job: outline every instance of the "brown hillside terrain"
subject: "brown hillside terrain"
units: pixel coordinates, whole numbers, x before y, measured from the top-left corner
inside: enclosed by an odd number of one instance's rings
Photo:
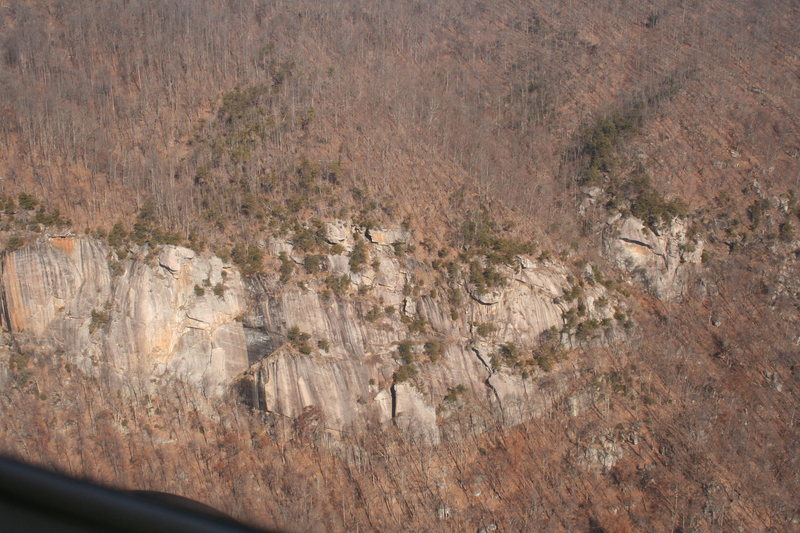
[[[332,439],[314,408],[295,420],[270,418],[229,396],[213,400],[185,385],[152,390],[132,377],[124,395],[111,380],[81,372],[61,353],[26,343],[10,331],[2,333],[0,452],[119,487],[170,491],[198,499],[253,524],[297,530],[532,531],[790,531],[800,529],[798,405],[800,333],[800,206],[800,5],[795,1],[512,2],[357,2],[89,1],[0,1],[0,246],[9,254],[46,227],[96,234],[115,249],[113,224],[136,242],[181,244],[230,258],[233,244],[258,245],[272,236],[296,235],[319,220],[346,219],[364,226],[410,226],[417,241],[409,256],[439,272],[445,257],[468,263],[464,221],[495,219],[494,234],[527,243],[567,264],[576,286],[605,284],[585,266],[594,265],[627,308],[621,336],[575,343],[544,381],[559,381],[568,393],[541,416],[517,425],[470,432],[432,447],[394,428],[360,427]],[[679,217],[704,251],[676,298],[659,298],[638,271],[614,261],[605,250],[610,217],[634,215],[659,234]],[[277,276],[284,262],[259,258],[251,275]],[[479,416],[457,397],[453,410],[466,426]]]
[[[197,167],[190,141],[201,120],[213,118],[221,97],[235,86],[273,85],[268,104],[271,134],[248,155],[246,174],[280,172],[296,164],[303,155],[316,162],[337,161],[354,180],[399,203],[401,210],[459,214],[460,204],[441,210],[447,194],[464,184],[493,201],[508,201],[541,224],[570,220],[564,187],[578,171],[562,162],[566,153],[599,116],[623,109],[671,78],[678,90],[652,112],[637,147],[659,187],[670,193],[685,192],[691,205],[712,199],[722,182],[740,187],[754,167],[781,177],[789,170],[797,143],[796,102],[797,36],[792,24],[797,7],[791,3],[760,9],[756,3],[649,6],[546,4],[524,8],[510,4],[415,7],[409,4],[360,6],[335,4],[231,10],[213,2],[190,7],[104,2],[78,9],[47,2],[22,2],[3,9],[5,120],[5,187],[50,198],[81,227],[109,226],[122,212],[133,213],[154,193],[164,214],[190,225],[198,207],[182,205],[199,194],[192,182]],[[734,148],[742,155],[738,168],[716,168],[713,162],[727,163]],[[222,167],[219,179],[233,171]]]

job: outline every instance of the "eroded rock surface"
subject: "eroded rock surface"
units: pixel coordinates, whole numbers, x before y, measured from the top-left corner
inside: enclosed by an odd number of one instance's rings
[[[410,256],[399,256],[391,243],[408,242],[409,235],[401,230],[383,230],[355,235],[350,224],[336,221],[321,229],[324,240],[351,249],[359,238],[367,248],[369,260],[353,272],[347,253],[317,254],[323,272],[300,283],[283,284],[276,275],[259,275],[243,281],[237,270],[216,257],[175,246],[135,249],[126,260],[118,261],[104,243],[88,237],[42,238],[34,244],[4,255],[2,263],[2,317],[4,329],[15,335],[37,338],[61,350],[87,370],[104,363],[122,377],[131,373],[146,377],[175,376],[217,395],[233,383],[246,401],[276,416],[296,418],[313,409],[330,431],[343,431],[360,420],[394,425],[424,442],[439,442],[442,419],[452,415],[454,391],[484,407],[479,416],[512,424],[540,414],[564,393],[555,382],[527,378],[500,365],[495,352],[506,342],[529,350],[538,343],[543,332],[561,328],[568,305],[559,300],[568,284],[568,272],[562,265],[520,256],[514,265],[496,267],[508,282],[492,291],[490,303],[469,299],[463,280],[451,280],[451,289],[463,293],[462,304],[455,309],[443,290],[409,290],[418,278],[435,278],[435,271]],[[301,265],[305,256],[288,241],[275,240],[264,245],[270,255],[289,257]],[[348,280],[352,289],[332,296],[324,278],[332,276]],[[593,300],[602,290],[587,287],[588,316],[594,316]],[[478,324],[492,324],[491,333],[478,333]],[[400,354],[401,342],[410,353]],[[425,343],[436,345],[435,354]]]
[[[426,293],[408,295],[407,286],[416,276],[423,277],[429,267],[398,256],[381,238],[368,245],[369,263],[353,273],[346,255],[322,256],[328,274],[347,277],[355,290],[345,297],[325,297],[325,286],[317,279],[284,286],[268,275],[248,281],[249,312],[244,317],[245,328],[274,342],[262,344],[262,352],[250,355],[257,360],[243,378],[243,391],[249,402],[279,416],[296,417],[309,408],[319,409],[329,429],[341,431],[358,419],[391,422],[427,441],[439,440],[437,412],[450,391],[460,387],[499,420],[514,423],[540,414],[564,392],[550,382],[544,386],[507,369],[496,371],[492,368],[492,355],[502,343],[514,343],[522,347],[538,345],[542,332],[563,327],[562,315],[568,305],[558,301],[568,284],[568,271],[558,263],[543,264],[528,257],[520,257],[515,266],[498,267],[508,282],[493,291],[491,305],[467,298],[466,294],[455,316],[447,299]],[[393,377],[403,364],[398,351],[401,342],[411,341],[416,375],[400,383]],[[308,336],[304,355],[288,340],[293,327]],[[476,324],[493,324],[490,337],[479,341],[483,355],[475,349]],[[442,350],[435,363],[425,352],[424,344],[432,339],[440,343]],[[586,291],[590,314],[594,312],[592,303],[604,290],[592,288]],[[411,331],[408,324],[411,320],[424,323],[424,331]],[[271,246],[290,254],[286,243]],[[388,306],[395,312],[390,316],[381,311]]]
[[[88,237],[42,238],[37,243],[4,255],[2,266],[3,326],[15,334],[34,336],[62,349],[86,369],[103,361],[120,373],[136,371],[151,375],[170,373],[217,393],[234,377],[247,367],[247,350],[243,327],[233,319],[243,313],[243,287],[237,271],[224,266],[219,257],[199,256],[185,248],[166,246],[152,259],[128,259],[121,264],[122,273],[113,277],[109,267],[109,250],[103,243]]]
[[[622,217],[618,215],[609,221],[603,236],[604,250],[607,256],[615,262],[617,267],[639,277],[656,297],[666,300],[678,298],[684,294],[691,265],[700,263],[703,249],[703,242],[692,240],[687,233],[686,223],[680,219],[675,219],[664,231],[657,234],[640,220],[634,217]]]

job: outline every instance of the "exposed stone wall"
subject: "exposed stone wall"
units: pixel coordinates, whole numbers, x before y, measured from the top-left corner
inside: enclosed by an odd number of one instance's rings
[[[427,441],[439,441],[438,413],[448,392],[457,387],[498,419],[511,424],[540,413],[561,394],[557,387],[542,389],[531,380],[491,363],[499,344],[510,342],[529,348],[537,344],[543,331],[562,327],[565,304],[558,301],[567,285],[568,272],[561,264],[520,257],[516,265],[500,268],[508,282],[483,302],[467,297],[454,315],[447,299],[427,292],[415,295],[404,289],[413,277],[433,277],[431,267],[395,254],[392,242],[406,242],[410,236],[401,230],[373,230],[363,238],[371,261],[358,272],[351,271],[347,254],[322,256],[324,274],[299,283],[282,284],[276,275],[262,275],[243,281],[237,269],[216,257],[175,246],[137,249],[112,269],[108,260],[113,254],[104,243],[88,237],[41,238],[38,242],[3,256],[1,288],[4,328],[13,334],[38,339],[61,350],[87,370],[102,364],[123,376],[133,373],[149,377],[174,376],[202,387],[210,394],[219,394],[235,382],[247,401],[275,415],[296,418],[310,407],[319,410],[328,429],[340,431],[362,420],[395,424]],[[401,364],[397,345],[410,340],[418,373],[404,381],[392,377]],[[324,296],[323,276],[348,276],[355,290],[340,296]],[[325,229],[325,239],[353,249],[353,231],[342,221]],[[264,243],[270,254],[283,252],[300,264],[303,258],[288,241]],[[436,339],[442,351],[433,361],[422,352],[425,341]],[[303,351],[290,341],[289,332],[294,326],[308,336]],[[493,323],[497,329],[484,339],[475,332],[475,323]],[[367,317],[373,307],[393,306],[396,310],[392,316]],[[423,318],[424,331],[410,331],[408,322]]]

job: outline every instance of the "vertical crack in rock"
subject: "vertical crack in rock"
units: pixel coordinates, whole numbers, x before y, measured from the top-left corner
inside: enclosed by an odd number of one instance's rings
[[[391,416],[393,424],[397,424],[396,420],[397,414],[397,396],[396,385],[393,383],[390,388],[392,404],[391,407]]]
[[[259,392],[259,389],[261,385],[260,380],[260,375],[257,374],[253,377],[252,386],[252,404],[255,409],[262,409],[262,404]],[[266,411],[264,404],[263,410]]]
[[[503,425],[505,425],[505,415],[502,402],[498,392],[491,382],[491,378],[495,373],[488,362],[483,358],[478,348],[472,346],[470,348],[475,354],[478,359],[486,369],[489,374],[484,383],[493,394],[498,404]]]
[[[6,257],[6,251],[0,257],[0,329],[5,329],[11,332],[11,323],[7,304],[4,280],[3,274],[4,264]]]

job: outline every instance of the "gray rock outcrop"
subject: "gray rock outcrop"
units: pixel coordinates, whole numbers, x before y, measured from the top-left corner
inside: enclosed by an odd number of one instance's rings
[[[540,414],[564,392],[549,382],[546,387],[507,369],[494,372],[489,361],[500,344],[512,342],[522,347],[536,346],[543,331],[563,326],[564,303],[556,303],[568,285],[568,270],[557,262],[544,265],[524,256],[513,267],[498,267],[508,282],[493,292],[491,305],[464,298],[456,316],[451,311],[449,300],[425,294],[415,296],[405,293],[412,275],[423,276],[429,267],[398,257],[392,248],[375,242],[369,248],[370,265],[357,272],[352,272],[346,255],[329,255],[322,258],[329,274],[347,277],[362,296],[325,297],[325,287],[319,279],[306,280],[299,286],[283,286],[267,275],[248,282],[249,311],[243,321],[249,337],[258,335],[274,340],[250,356],[255,362],[244,378],[243,390],[248,402],[278,416],[296,417],[309,408],[319,409],[329,430],[342,431],[357,420],[367,419],[385,423],[391,422],[426,441],[435,442],[439,437],[437,410],[450,390],[460,386],[506,423],[514,423]],[[411,341],[417,375],[401,383],[393,383],[393,374],[403,365],[397,349],[402,341]],[[477,336],[475,324],[494,324],[494,331],[479,343],[486,354],[480,357],[473,347]],[[308,338],[305,355],[289,342],[289,330],[298,327]],[[434,362],[424,353],[423,344],[433,339],[442,344],[441,356]],[[411,331],[403,320],[422,320],[424,332]],[[601,289],[587,290],[587,303],[600,296]],[[395,309],[391,317],[381,311],[386,305]],[[368,315],[377,308],[380,312],[368,319]]]
[[[411,236],[409,232],[401,229],[367,229],[365,233],[366,238],[373,244],[385,245],[404,244],[409,242]]]
[[[496,267],[507,281],[482,303],[466,296],[464,280],[451,280],[450,290],[463,292],[462,303],[456,310],[443,291],[409,290],[415,279],[436,277],[431,267],[399,255],[389,243],[409,241],[409,234],[371,232],[364,242],[370,259],[353,272],[347,254],[319,255],[322,274],[306,276],[301,283],[283,284],[275,273],[241,279],[238,270],[217,257],[174,246],[136,248],[122,261],[104,243],[89,237],[40,238],[36,243],[3,255],[0,277],[0,318],[8,334],[38,340],[60,350],[88,372],[103,364],[121,378],[134,374],[150,378],[174,376],[203,388],[208,394],[220,394],[234,384],[244,400],[275,416],[297,418],[313,409],[326,429],[341,432],[362,421],[394,425],[415,438],[435,444],[442,436],[442,405],[455,389],[484,407],[481,416],[512,424],[539,414],[566,392],[553,383],[532,379],[492,362],[502,343],[511,343],[530,351],[545,330],[562,328],[567,304],[558,301],[568,284],[568,270],[556,261],[545,264],[520,256],[514,265]],[[324,226],[325,241],[352,246],[355,239],[351,225],[341,222]],[[272,240],[266,250],[274,256],[283,253],[302,265],[304,256],[288,241]],[[324,279],[332,275],[349,280],[352,290],[331,294]],[[602,289],[587,289],[588,314],[594,313],[592,302]],[[491,332],[478,334],[478,324],[492,324]],[[425,343],[437,346],[433,353]]]
[[[243,313],[243,287],[237,271],[225,266],[219,258],[198,255],[185,248],[166,246],[151,260],[127,259],[120,264],[121,274],[113,277],[109,265],[109,249],[99,241],[87,237],[43,238],[36,243],[4,255],[0,285],[4,328],[15,334],[36,337],[65,351],[87,370],[102,361],[119,374],[136,371],[149,375],[173,374],[218,394],[231,379],[247,368],[247,352],[243,327],[234,319]]]
[[[700,263],[703,249],[703,241],[693,241],[687,234],[686,222],[677,218],[663,231],[656,233],[636,217],[622,217],[618,215],[609,220],[603,235],[603,245],[606,256],[613,260],[617,267],[641,279],[649,291],[660,299],[669,300],[681,297],[684,293],[691,265]]]

